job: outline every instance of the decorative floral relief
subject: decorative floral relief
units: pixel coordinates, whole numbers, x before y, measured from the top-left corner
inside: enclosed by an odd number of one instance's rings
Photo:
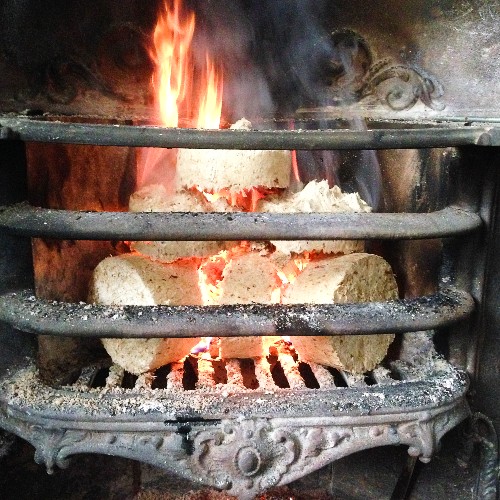
[[[281,478],[296,459],[299,452],[299,446],[294,435],[283,429],[274,429],[271,423],[266,419],[250,419],[241,421],[224,421],[219,429],[198,432],[194,438],[194,450],[193,465],[200,469],[200,473],[211,479],[213,485],[221,489],[233,491],[243,489],[260,491],[268,488],[278,483]]]
[[[387,58],[373,65],[368,71],[364,79],[364,83],[358,94],[360,100],[372,95],[382,103],[395,111],[399,111],[412,108],[419,100],[426,106],[435,110],[442,110],[445,106],[437,101],[443,94],[443,90],[440,84],[423,73],[423,71],[413,67],[395,63]]]
[[[224,490],[241,498],[250,498],[273,486],[290,482],[340,457],[369,447],[393,444],[407,444],[409,453],[427,462],[433,453],[440,437],[465,417],[468,411],[465,406],[458,406],[447,411],[414,413],[407,421],[395,424],[382,417],[367,416],[365,423],[340,425],[334,416],[328,424],[323,417],[321,425],[315,425],[314,419],[293,418],[292,425],[280,419],[229,419],[211,424],[196,423],[182,427],[173,424],[160,431],[131,430],[129,421],[122,430],[108,431],[64,429],[50,429],[46,421],[37,425],[18,418],[0,416],[0,424],[7,424],[8,429],[31,442],[36,447],[35,460],[46,465],[49,472],[56,466],[63,468],[68,465],[68,456],[77,453],[103,453],[131,458],[159,466],[192,480]]]

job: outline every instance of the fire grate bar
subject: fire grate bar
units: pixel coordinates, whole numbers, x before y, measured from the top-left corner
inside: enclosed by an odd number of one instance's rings
[[[232,391],[292,389],[296,390],[315,389],[336,389],[335,376],[344,382],[339,387],[360,388],[378,384],[375,372],[383,370],[385,375],[380,383],[385,385],[399,383],[402,369],[394,365],[392,371],[380,366],[366,374],[353,374],[311,363],[303,363],[282,349],[274,362],[270,363],[266,358],[241,359],[213,359],[191,356],[182,362],[172,363],[161,369],[134,378],[133,390],[138,391],[160,387],[178,391],[207,390],[217,389],[224,392]],[[101,366],[89,366],[84,368],[80,376],[71,387],[81,391],[86,391],[101,387],[111,390],[120,388],[127,389],[127,379],[132,375],[114,363],[108,368]],[[195,372],[195,380],[191,381],[191,385],[185,381],[186,363],[191,365]],[[273,376],[273,371],[279,365],[285,378]],[[227,376],[222,378],[216,369],[217,364],[221,366]],[[311,372],[300,371],[300,363],[311,367]],[[366,379],[372,379],[375,383],[367,384]],[[244,371],[247,371],[247,380],[245,384]],[[249,383],[249,377],[254,380]]]
[[[335,381],[333,376],[324,366],[314,363],[310,362],[309,365],[321,389],[328,389],[336,387]]]
[[[268,150],[283,149],[312,150],[339,149],[374,149],[442,147],[474,145],[493,146],[500,144],[500,129],[491,126],[423,125],[414,127],[396,128],[387,122],[385,128],[359,131],[342,129],[328,130],[205,130],[182,128],[170,128],[142,125],[93,124],[89,123],[64,123],[53,121],[44,121],[21,117],[10,117],[2,116],[0,120],[0,140],[19,140],[23,141],[110,146],[216,149],[237,149],[241,150],[254,149]]]
[[[474,311],[474,301],[469,293],[453,288],[446,288],[435,294],[416,298],[384,302],[317,305],[306,304],[288,305],[261,305],[193,306],[104,306],[81,303],[69,303],[37,299],[30,290],[0,296],[0,319],[25,332],[47,335],[111,338],[157,338],[263,336],[276,335],[344,335],[394,333],[429,330],[447,326],[467,318]]]
[[[36,208],[25,203],[0,209],[0,229],[18,236],[41,237],[61,239],[120,240],[204,241],[209,240],[284,240],[351,239],[421,239],[447,237],[465,234],[481,228],[482,222],[480,215],[453,205],[432,213],[359,213],[349,214],[305,213],[281,214],[255,213],[195,213],[189,212],[167,213],[101,212],[84,212]]]

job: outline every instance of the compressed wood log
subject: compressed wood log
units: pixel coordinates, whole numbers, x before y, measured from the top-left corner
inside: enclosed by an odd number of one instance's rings
[[[174,263],[166,264],[155,262],[146,257],[133,254],[128,254],[105,259],[95,268],[90,287],[89,302],[108,305],[202,305],[202,298],[198,283],[198,263],[191,259],[179,260]],[[177,362],[186,356],[201,338],[153,338],[151,339],[102,339],[103,345],[113,361],[129,372],[137,375],[154,370],[171,362]]]
[[[268,304],[276,302],[275,290],[279,289],[281,282],[277,274],[275,266],[268,256],[255,251],[251,251],[234,256],[224,268],[221,281],[217,285],[217,293],[212,296],[211,303],[215,305],[234,304],[249,304],[253,303]],[[271,336],[267,337],[225,337],[220,339],[220,357],[225,358],[253,358],[264,357],[268,355],[269,347],[280,337]]]
[[[361,199],[358,193],[343,193],[337,185],[330,189],[325,179],[324,181],[311,181],[300,191],[296,193],[287,192],[264,198],[257,204],[257,211],[275,213],[344,213],[371,212],[370,206]],[[352,240],[297,240],[295,241],[270,241],[276,248],[277,253],[285,255],[300,254],[304,252],[321,252],[329,254],[347,254],[364,251],[364,241]]]
[[[215,192],[226,190],[232,193],[236,193],[256,187],[275,188],[287,188],[290,183],[292,164],[292,156],[290,151],[284,150],[239,150],[187,149],[179,148],[177,155],[177,189],[197,187],[200,191]],[[251,124],[243,118],[230,127],[237,129],[251,130]]]
[[[169,195],[165,187],[159,184],[146,186],[130,196],[129,209],[134,212],[215,212],[219,211],[228,212],[233,210],[222,197],[215,203],[209,203],[201,192],[183,190]],[[222,241],[139,241],[131,243],[131,248],[155,260],[168,263],[185,257],[203,258],[213,255],[224,249],[227,245]]]
[[[305,303],[318,304],[381,301],[395,299],[398,295],[397,285],[389,264],[379,256],[363,253],[359,253],[311,262],[297,278],[284,292],[282,300],[283,304]],[[301,359],[355,373],[361,373],[373,369],[385,356],[394,335],[378,335],[309,337],[293,336],[291,340]]]

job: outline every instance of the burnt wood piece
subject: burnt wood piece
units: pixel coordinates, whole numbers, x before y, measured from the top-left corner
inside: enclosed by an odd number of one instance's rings
[[[172,213],[100,212],[66,211],[35,208],[26,204],[22,204],[9,208],[0,209],[0,228],[19,236],[32,236],[65,239],[181,241],[242,240],[388,239],[419,239],[449,237],[468,233],[480,228],[482,223],[479,215],[459,207],[448,207],[432,213],[344,213],[326,214],[322,213],[306,214],[228,213],[200,213],[186,212]]]
[[[397,333],[426,330],[447,326],[467,318],[474,311],[474,301],[468,293],[453,289],[447,289],[433,295],[409,299],[384,302],[318,305],[304,304],[284,305],[186,306],[107,306],[39,300],[29,291],[0,296],[0,319],[9,323],[19,330],[45,335],[94,337],[141,338],[217,336],[221,337],[277,335],[329,335]]]
[[[129,196],[135,185],[135,150],[128,148],[26,143],[29,199],[31,203],[47,208],[77,210],[126,210]],[[88,285],[93,269],[104,258],[118,253],[121,246],[109,241],[60,241],[44,239],[34,239],[32,244],[35,290],[38,297],[49,300],[82,301],[87,299]],[[97,340],[87,340],[38,336],[38,364],[42,378],[48,382],[55,383],[70,382],[84,365],[103,354],[102,348]]]

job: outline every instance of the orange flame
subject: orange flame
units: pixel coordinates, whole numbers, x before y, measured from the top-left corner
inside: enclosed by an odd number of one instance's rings
[[[181,0],[173,0],[172,4],[164,2],[164,10],[160,12],[153,36],[154,49],[149,53],[155,65],[155,69],[152,80],[153,87],[156,91],[156,97],[162,124],[171,127],[178,127],[178,103],[184,99],[188,81],[192,71],[190,49],[195,27],[195,15],[191,12],[184,13],[181,4]]]
[[[282,270],[278,270],[277,273],[283,285],[292,284],[294,283],[298,276],[307,266],[310,260],[310,256],[305,252],[302,257],[298,257],[290,261]]]
[[[193,103],[198,102],[198,109],[194,111],[194,123],[200,128],[219,128],[222,105],[223,78],[221,72],[206,52],[203,66],[200,72],[201,76],[200,81],[194,81],[196,72],[192,47],[192,42],[195,30],[195,17],[194,13],[184,8],[181,0],[165,1],[153,34],[153,47],[149,53],[155,65],[152,81],[156,96],[156,101],[162,125],[173,127],[179,126],[179,110],[183,107],[193,109]]]
[[[216,69],[215,65],[209,58],[208,54],[206,54],[206,74],[204,79],[206,91],[201,93],[200,104],[198,113],[197,128],[203,128],[218,129],[220,124],[222,105],[222,92],[223,84],[222,75]]]
[[[217,302],[222,291],[217,285],[222,278],[224,269],[230,259],[228,251],[224,250],[210,257],[202,264],[198,270],[198,282],[202,297],[203,305],[212,305]]]

